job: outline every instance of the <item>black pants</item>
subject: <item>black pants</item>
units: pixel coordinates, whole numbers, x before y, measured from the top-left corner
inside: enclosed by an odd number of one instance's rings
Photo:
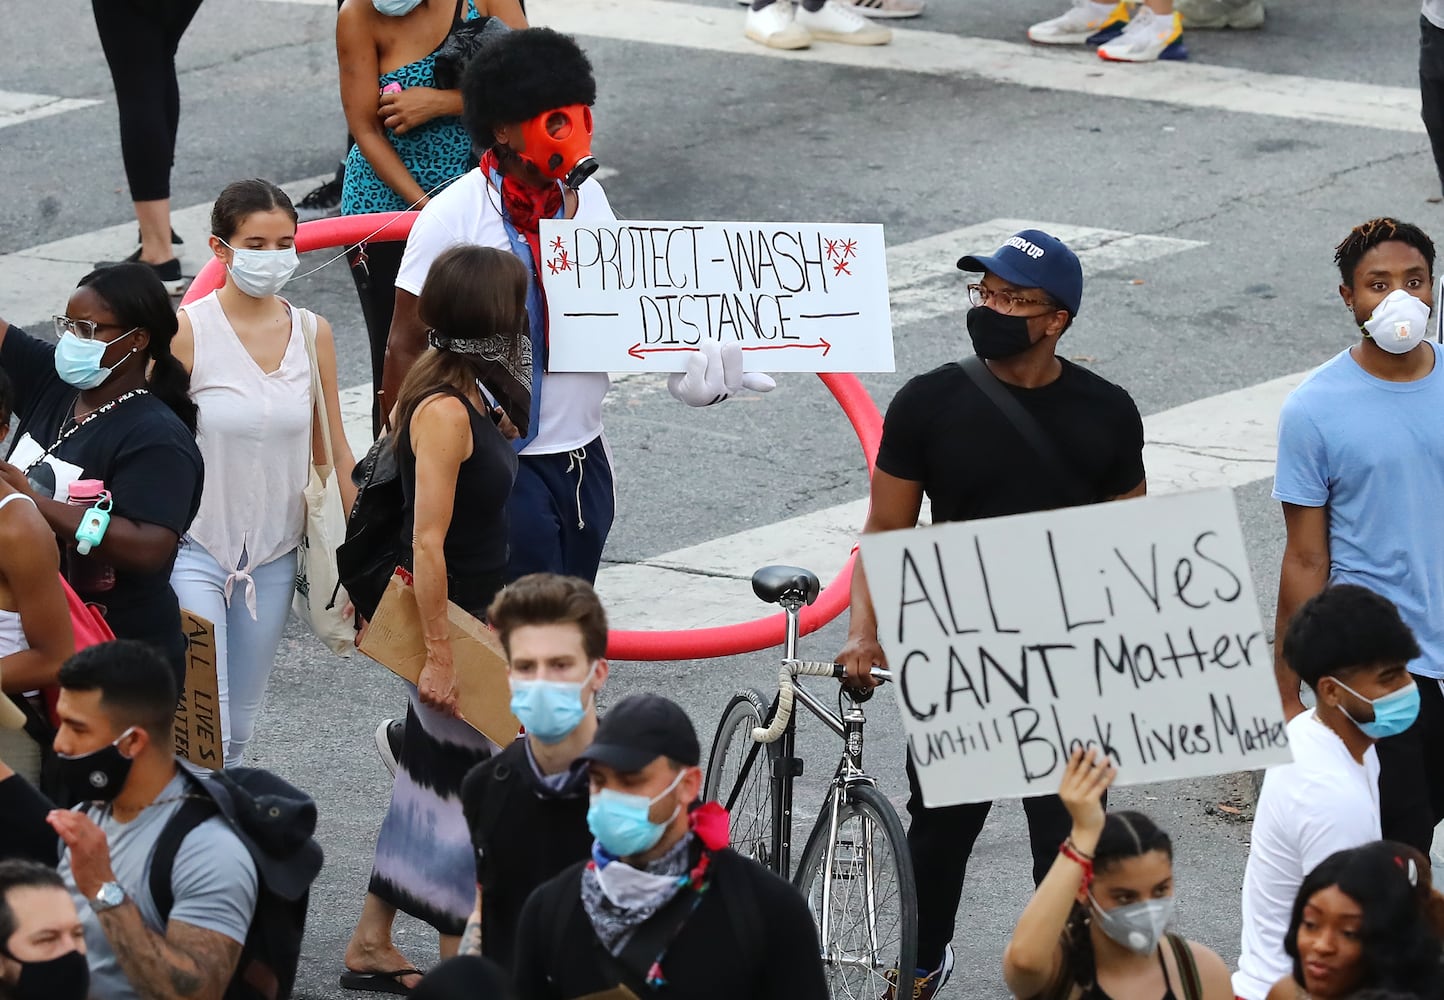
[[[1376,745],[1381,769],[1379,782],[1382,836],[1386,839],[1409,844],[1428,855],[1436,826],[1444,817],[1444,695],[1437,680],[1415,675],[1420,694],[1420,713],[1416,722],[1405,733],[1379,741]]]
[[[381,417],[379,397],[373,393],[381,388],[387,345],[395,304],[395,284],[405,247],[405,241],[366,242],[348,253],[352,277],[358,293],[370,344],[373,394],[373,434],[380,434]]]
[[[918,907],[918,930],[917,967],[931,970],[938,968],[953,934],[969,857],[993,803],[987,802],[927,809],[924,803],[910,751],[906,762],[910,793],[907,808],[912,820],[908,832],[908,843],[916,880]],[[1070,833],[1072,821],[1057,794],[1022,799],[1027,820],[1035,885],[1044,878],[1057,855],[1059,846]]]
[[[1420,24],[1419,75],[1421,99],[1421,116],[1429,136],[1437,171],[1444,188],[1444,30],[1437,27],[1421,15]]]
[[[181,38],[202,0],[92,0],[94,18],[116,93],[119,116],[122,155],[132,201],[168,200],[180,110],[180,102],[175,57]]]

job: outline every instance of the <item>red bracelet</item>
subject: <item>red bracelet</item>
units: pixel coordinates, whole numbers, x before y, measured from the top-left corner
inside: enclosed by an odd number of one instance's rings
[[[1070,839],[1061,843],[1059,849],[1060,854],[1079,865],[1083,869],[1084,887],[1090,886],[1093,879],[1093,866],[1092,861],[1084,856],[1079,850],[1075,848]]]

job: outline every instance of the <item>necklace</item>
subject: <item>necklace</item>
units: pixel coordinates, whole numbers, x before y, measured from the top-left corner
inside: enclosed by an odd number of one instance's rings
[[[70,424],[58,437],[56,441],[48,447],[24,470],[27,474],[52,454],[67,440],[87,424],[100,417],[131,398],[149,394],[147,388],[137,388],[128,391],[106,403],[77,420],[72,417]],[[80,400],[77,395],[76,404]],[[75,410],[72,405],[72,415]]]

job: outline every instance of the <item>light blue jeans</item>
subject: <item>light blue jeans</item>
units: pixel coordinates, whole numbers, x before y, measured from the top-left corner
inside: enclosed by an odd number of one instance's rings
[[[205,548],[188,538],[180,546],[170,581],[181,607],[214,623],[219,697],[225,767],[241,764],[264,702],[266,688],[291,607],[297,567],[296,549],[252,570],[232,572],[223,568]],[[254,617],[248,605],[248,588],[254,585]],[[227,579],[234,576],[229,601],[226,595]]]

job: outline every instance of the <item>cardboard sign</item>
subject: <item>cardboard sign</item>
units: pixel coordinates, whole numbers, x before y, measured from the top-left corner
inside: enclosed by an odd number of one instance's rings
[[[1259,768],[1290,761],[1284,719],[1231,490],[1220,489],[862,536],[861,553],[878,621],[878,638],[896,675],[896,695],[926,804],[931,807],[1056,792],[1069,754],[1078,746],[1100,747],[1119,765],[1117,784],[1133,784]]]
[[[469,725],[503,748],[516,738],[521,724],[509,710],[510,692],[507,676],[507,659],[499,640],[491,629],[455,604],[448,601],[448,616],[453,659],[457,676],[460,712]],[[425,663],[426,655],[421,617],[413,589],[399,573],[393,576],[372,618],[361,635],[357,648],[401,677],[415,684]]]
[[[223,767],[223,747],[219,701],[215,631],[212,622],[182,608],[182,627],[187,640],[186,655],[185,689],[176,711],[174,733],[176,754],[198,766],[213,770]]]
[[[684,372],[687,357],[705,340],[741,343],[746,370],[784,372],[878,372],[895,370],[883,233],[881,225],[660,222],[579,223],[574,220],[545,219],[541,221],[542,277],[548,302],[550,370]]]

